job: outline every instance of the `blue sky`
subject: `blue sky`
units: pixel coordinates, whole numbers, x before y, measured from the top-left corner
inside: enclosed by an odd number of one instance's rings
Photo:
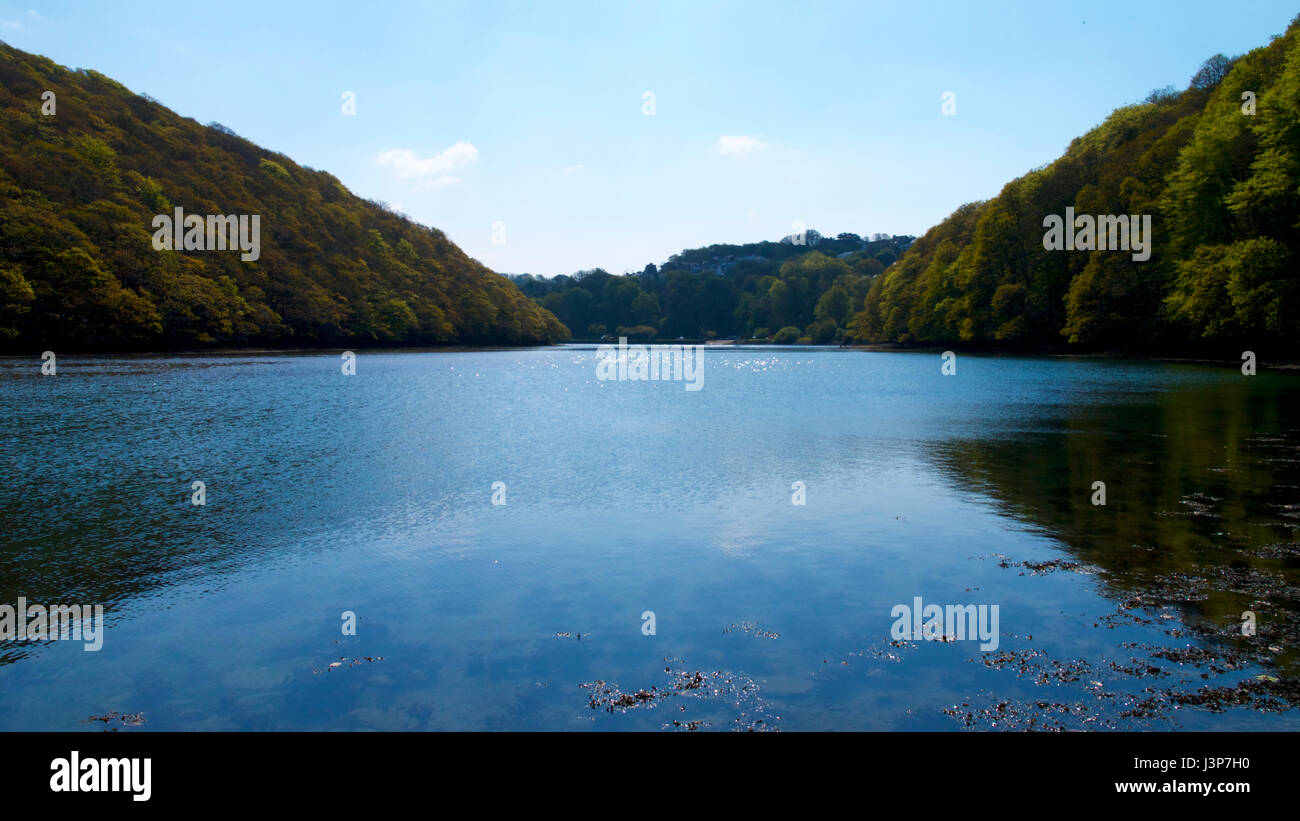
[[[1298,9],[1281,0],[1047,3],[1035,2],[606,2],[86,3],[0,0],[0,39],[68,66],[93,68],[199,122],[219,121],[254,142],[336,175],[359,196],[387,201],[421,222],[436,226],[473,256],[500,272],[552,275],[588,268],[635,271],[686,247],[781,238],[799,221],[824,233],[922,233],[963,203],[995,195],[1005,182],[1051,160],[1114,109],[1169,83],[1181,89],[1204,59],[1217,52],[1238,55],[1281,33]],[[356,116],[341,113],[346,90],[355,93]],[[941,113],[945,91],[955,93],[956,115]],[[654,93],[654,114],[645,114],[645,91]]]

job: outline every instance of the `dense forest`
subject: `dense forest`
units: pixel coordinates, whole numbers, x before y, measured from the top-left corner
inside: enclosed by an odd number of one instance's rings
[[[1062,158],[1007,184],[995,199],[963,206],[917,241],[888,271],[876,278],[849,325],[850,335],[861,341],[1014,346],[1034,349],[1218,351],[1266,346],[1294,355],[1300,342],[1300,78],[1300,21],[1298,17],[1283,35],[1239,58],[1211,57],[1182,92],[1169,88],[1152,93],[1143,103],[1117,109],[1101,126],[1073,141]],[[1049,251],[1044,246],[1046,217],[1065,214],[1068,206],[1080,215],[1151,215],[1154,238],[1150,259],[1141,262],[1121,250]]]
[[[264,150],[216,123],[202,126],[92,70],[73,71],[0,42],[0,350],[174,349],[219,346],[327,346],[544,343],[568,337],[567,329],[507,280],[467,256],[439,231],[414,223],[379,204],[357,198],[329,173],[301,167],[285,156]],[[239,252],[155,250],[153,219],[178,207],[191,215],[260,215],[260,257],[242,262]]]
[[[1299,17],[1282,36],[1242,57],[1208,59],[1185,90],[1159,89],[1071,143],[1063,157],[1007,184],[995,199],[964,205],[920,238],[808,233],[779,241],[686,250],[637,273],[614,275],[600,269],[547,279],[526,274],[502,278],[467,256],[441,233],[349,193],[335,178],[260,148],[216,123],[201,126],[91,70],[71,71],[0,43],[0,350],[191,348],[226,346],[525,344],[607,336],[765,339],[777,342],[856,342],[1009,347],[1027,350],[1190,350],[1237,344],[1297,352],[1300,327],[1300,22]],[[154,250],[152,220],[179,207],[189,214],[255,214],[261,217],[261,256],[244,262],[236,252]],[[1134,215],[1151,220],[1150,258],[1117,250],[1048,250],[1044,221],[1071,210],[1079,215]]]
[[[915,238],[876,235],[867,239],[848,232],[831,239],[811,230],[776,241],[683,250],[659,266],[649,263],[641,273],[616,276],[600,269],[546,279],[526,274],[512,276],[520,289],[554,314],[579,338],[624,335],[634,338],[704,339],[713,338],[769,339],[779,343],[810,342],[821,344],[844,341],[849,320],[861,306],[874,278],[891,265]]]
[[[1300,354],[1300,18],[1268,45],[1233,60],[1218,54],[1205,62],[1184,91],[1170,87],[1152,92],[1144,102],[1118,109],[1102,125],[1072,142],[1063,157],[1008,184],[995,199],[964,205],[922,237],[807,236],[746,245],[718,245],[682,252],[637,274],[612,275],[600,269],[547,279],[524,274],[512,276],[522,291],[557,316],[579,339],[608,336],[764,339],[780,343],[860,342],[993,347],[1027,350],[1206,351],[1242,345]],[[1045,241],[1049,217],[1064,218],[1068,211],[1095,221],[1094,250],[1048,250]],[[1102,219],[1114,216],[1150,224],[1142,254],[1102,247]]]

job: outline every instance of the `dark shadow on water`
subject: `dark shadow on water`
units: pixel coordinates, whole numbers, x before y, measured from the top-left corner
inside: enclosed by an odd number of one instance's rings
[[[1100,590],[1134,618],[1167,605],[1181,611],[1182,621],[1197,638],[1293,674],[1300,663],[1300,430],[1300,381],[1281,374],[1252,377],[1114,397],[1111,402],[1054,408],[1030,429],[1012,434],[947,441],[931,452],[932,461],[960,487],[993,504],[1007,515],[1058,541],[1069,560],[1099,568]],[[1256,614],[1256,636],[1241,635],[1245,612]],[[1094,504],[1094,482],[1105,482],[1105,505]],[[1025,559],[1012,556],[1008,567]]]

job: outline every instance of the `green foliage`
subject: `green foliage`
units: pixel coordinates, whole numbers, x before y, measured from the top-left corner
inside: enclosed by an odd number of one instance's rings
[[[1300,309],[1300,282],[1295,278],[1292,252],[1281,243],[1271,239],[1261,238],[1224,245],[1198,247],[1192,259],[1179,262],[1177,280],[1174,290],[1166,300],[1174,318],[1208,338],[1237,337],[1256,329],[1279,337],[1294,326],[1294,318]]]
[[[13,265],[0,265],[0,340],[17,338],[19,331],[15,326],[20,318],[27,313],[35,299],[35,292],[18,267]]]
[[[128,171],[127,178],[131,188],[149,210],[155,213],[169,213],[173,211],[173,206],[171,202],[165,195],[157,181],[149,177],[145,177],[134,171]]]
[[[806,329],[809,340],[812,344],[829,344],[835,340],[837,328],[836,322],[832,319],[823,319],[808,325]]]
[[[301,167],[218,126],[204,127],[92,71],[68,71],[49,60],[0,44],[0,350],[159,349],[216,346],[328,346],[544,343],[567,338],[569,329],[503,278],[468,257],[442,234],[352,195],[332,175]],[[237,251],[156,251],[152,243],[154,215],[171,214],[175,206],[190,214],[241,214],[261,216],[261,258],[243,263]],[[58,90],[58,114],[40,116],[38,103],[45,88]],[[633,307],[645,313],[655,307],[644,302]]]
[[[259,162],[258,167],[260,171],[272,178],[288,182],[292,182],[293,178],[285,168],[278,163],[266,158],[262,158]]]
[[[587,329],[588,338],[598,338],[605,328],[638,325],[652,326],[665,338],[767,337],[767,328],[787,326],[808,327],[811,338],[831,341],[845,337],[845,328],[878,275],[913,238],[877,236],[868,240],[847,232],[832,240],[810,230],[808,247],[787,242],[765,242],[741,246],[721,245],[685,251],[670,258],[661,268],[651,263],[641,273],[616,276],[600,269],[547,279],[524,274],[512,277],[521,290],[557,316],[568,328]]]
[[[798,341],[801,335],[800,329],[793,326],[787,326],[779,329],[773,337],[772,342],[775,344],[792,344]]]
[[[654,339],[656,335],[656,331],[653,327],[645,325],[636,325],[634,326],[621,326],[616,329],[616,336],[621,337],[626,337],[631,341],[649,341]]]
[[[1300,342],[1297,266],[1300,249],[1300,17],[1282,37],[1233,61],[1219,55],[1207,61],[1186,91],[1154,91],[1144,103],[1116,110],[1104,123],[1073,142],[1063,157],[1008,184],[995,199],[962,207],[915,242],[894,265],[872,281],[870,292],[846,324],[848,334],[861,341],[1061,348],[1149,350],[1238,342],[1296,349]],[[1044,217],[1063,214],[1068,206],[1079,214],[1152,215],[1152,257],[1140,262],[1124,251],[1048,251],[1043,247]],[[1253,116],[1242,106],[1253,97],[1258,105]]]

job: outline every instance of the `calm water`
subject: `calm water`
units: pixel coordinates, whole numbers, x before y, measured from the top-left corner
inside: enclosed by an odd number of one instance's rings
[[[338,354],[60,359],[58,376],[41,377],[38,360],[0,359],[0,603],[100,603],[107,609],[103,650],[86,653],[79,642],[0,643],[0,729],[102,730],[90,715],[144,712],[145,724],[124,731],[199,729],[659,729],[697,720],[701,729],[994,729],[1037,726],[1154,729],[1300,729],[1300,709],[1291,709],[1300,631],[1300,414],[1300,376],[1181,364],[960,356],[957,376],[941,376],[938,355],[809,349],[715,348],[705,353],[703,390],[688,393],[681,382],[598,382],[592,347],[463,353],[361,353],[355,376],[342,376]],[[999,605],[1000,648],[983,654],[975,641],[890,643],[891,609],[919,596],[927,603]],[[588,701],[605,690],[673,694],[611,711]],[[206,506],[191,505],[192,481],[206,482]],[[1256,636],[1241,636],[1242,612],[1256,613]],[[1106,482],[1107,505],[1092,505],[1093,481]],[[356,636],[342,634],[343,611],[357,614]],[[656,635],[642,635],[643,611],[654,611]],[[804,482],[806,505],[792,505],[792,483]],[[705,673],[704,686],[673,690],[696,672]],[[505,482],[505,505],[492,505],[493,482]]]

